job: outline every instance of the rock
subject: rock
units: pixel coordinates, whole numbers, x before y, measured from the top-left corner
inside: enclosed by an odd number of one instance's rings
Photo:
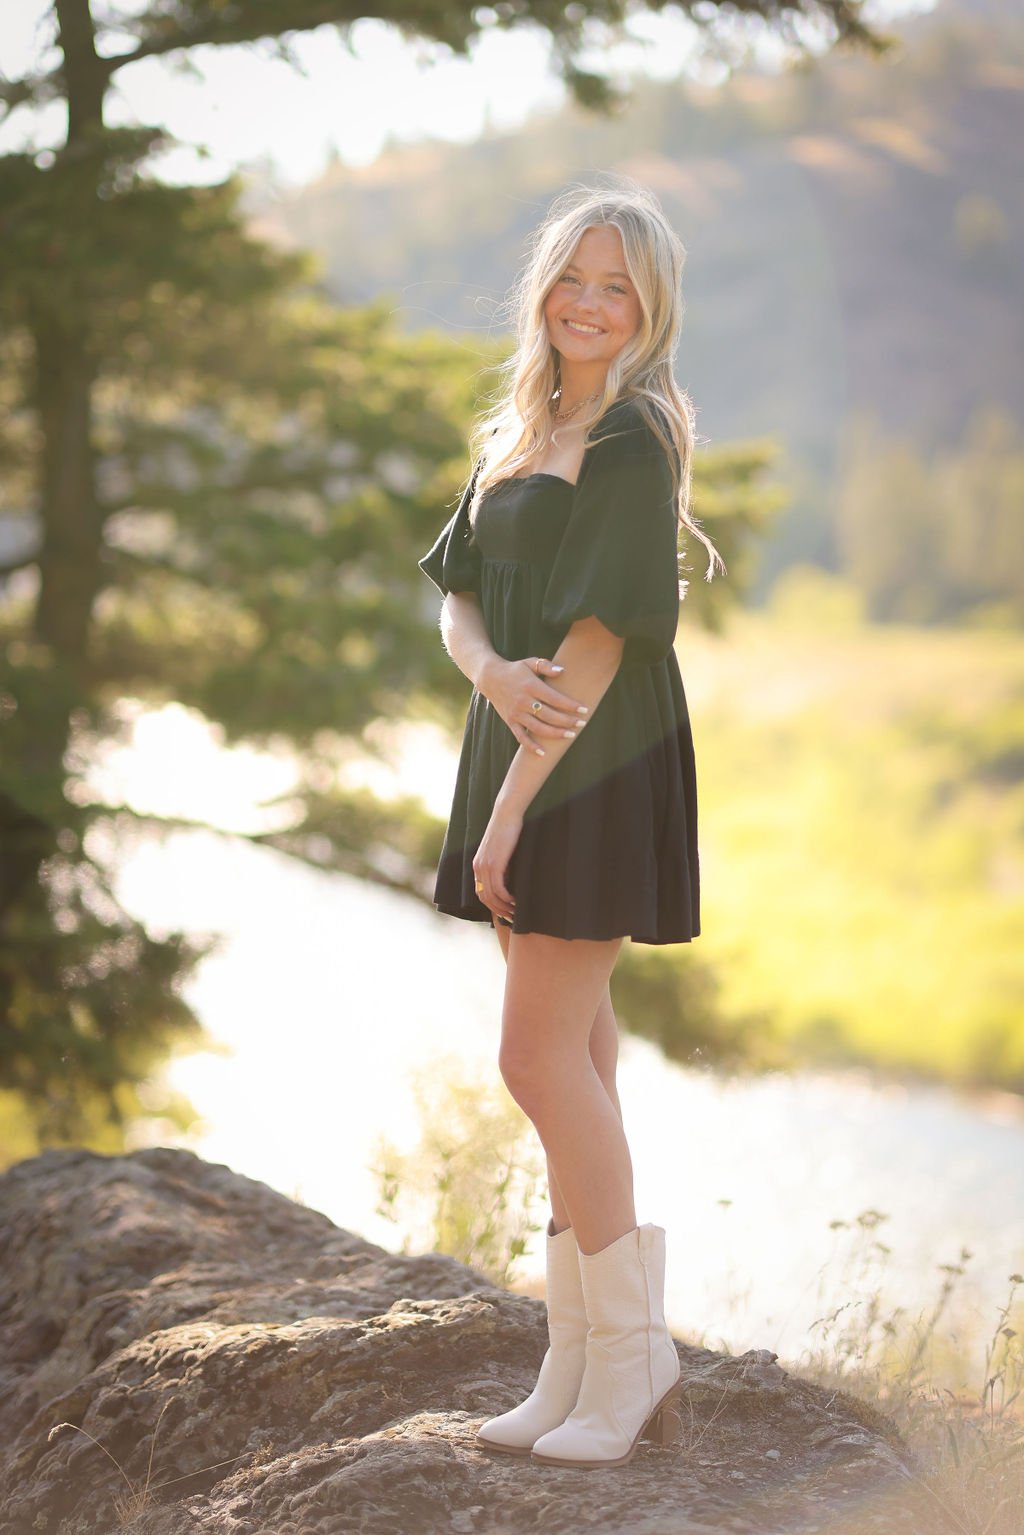
[[[533,1385],[547,1341],[543,1301],[503,1291],[479,1272],[441,1254],[393,1255],[262,1184],[180,1149],[154,1148],[118,1156],[52,1149],[0,1175],[0,1530],[6,1535],[415,1535],[457,1531],[501,1535],[595,1531],[636,1535],[765,1535],[828,1526],[828,1510],[843,1508],[843,1535],[853,1535],[850,1494],[859,1494],[889,1535],[921,1531],[908,1453],[892,1423],[867,1404],[790,1376],[768,1349],[732,1357],[679,1342],[684,1390],[683,1438],[671,1447],[642,1442],[629,1465],[597,1471],[552,1468],[483,1452],[473,1440],[478,1423],[523,1399]]]

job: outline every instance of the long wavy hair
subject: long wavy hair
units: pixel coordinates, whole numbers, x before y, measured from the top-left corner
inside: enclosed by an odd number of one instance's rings
[[[672,468],[679,522],[705,544],[710,556],[704,580],[711,581],[716,565],[726,574],[724,561],[691,512],[694,427],[692,403],[675,379],[674,368],[684,309],[680,283],[686,251],[653,193],[639,183],[624,177],[622,187],[600,188],[577,184],[556,198],[532,237],[526,262],[505,301],[519,345],[501,367],[491,406],[478,416],[469,436],[476,480],[469,511],[473,523],[484,492],[544,454],[548,444],[559,442],[551,404],[561,385],[560,356],[548,336],[543,306],[587,229],[609,224],[619,231],[627,270],[639,298],[642,317],[637,331],[610,362],[602,397],[574,417],[574,427],[584,426],[584,451],[595,441],[594,430],[614,403],[632,399],[668,454]]]

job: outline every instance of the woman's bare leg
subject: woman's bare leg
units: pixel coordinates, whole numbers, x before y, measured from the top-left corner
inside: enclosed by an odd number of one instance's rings
[[[544,935],[509,933],[500,1066],[507,1088],[535,1125],[553,1171],[561,1203],[583,1252],[596,1252],[636,1226],[631,1159],[616,1095],[608,1091],[591,1054],[590,1041],[622,941],[565,940]]]
[[[619,1047],[619,1033],[609,988],[606,984],[594,1018],[589,1037],[589,1051],[595,1070],[621,1121],[622,1116],[616,1076]],[[571,1224],[569,1215],[550,1156],[547,1157],[548,1188],[552,1211],[553,1234],[557,1234]],[[508,960],[510,929],[497,923],[495,928],[506,964]]]

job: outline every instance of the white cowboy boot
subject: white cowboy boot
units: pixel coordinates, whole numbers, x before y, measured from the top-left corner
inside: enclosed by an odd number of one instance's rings
[[[586,1365],[577,1403],[562,1424],[543,1434],[533,1445],[532,1460],[545,1464],[588,1467],[619,1465],[631,1460],[642,1433],[662,1444],[672,1443],[681,1427],[678,1409],[680,1366],[677,1350],[664,1320],[665,1229],[649,1223],[635,1228],[594,1254],[578,1254],[589,1327],[586,1343]]]
[[[513,1409],[485,1421],[477,1432],[476,1441],[487,1448],[513,1454],[528,1455],[535,1440],[564,1419],[575,1404],[585,1366],[588,1319],[584,1304],[575,1231],[571,1226],[552,1236],[549,1221],[546,1249],[546,1298],[549,1345],[542,1362],[537,1382],[529,1396]]]

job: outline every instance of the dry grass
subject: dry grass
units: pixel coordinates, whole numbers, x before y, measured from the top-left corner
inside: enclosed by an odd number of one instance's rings
[[[1024,1527],[1024,1355],[1018,1292],[1024,1281],[1020,1272],[1009,1275],[1006,1302],[997,1309],[979,1377],[971,1382],[974,1339],[966,1340],[947,1322],[970,1252],[961,1249],[960,1263],[939,1266],[944,1275],[933,1305],[919,1317],[909,1320],[902,1309],[885,1310],[880,1286],[850,1298],[814,1325],[819,1336],[793,1367],[824,1388],[845,1393],[892,1419],[917,1462],[911,1480],[928,1515],[921,1535],[1020,1535]],[[858,1219],[864,1247],[889,1252],[874,1236],[879,1212],[868,1211]]]
[[[60,1422],[50,1429],[47,1438],[51,1442],[65,1432],[81,1433],[108,1457],[116,1467],[128,1491],[119,1490],[112,1499],[119,1529],[127,1530],[145,1514],[150,1504],[152,1494],[177,1482],[186,1481],[204,1472],[234,1463],[247,1457],[243,1455],[200,1468],[186,1475],[155,1483],[152,1482],[152,1467],[160,1423],[166,1410],[176,1398],[170,1396],[162,1407],[151,1436],[146,1476],[143,1482],[133,1482],[114,1455],[86,1429],[68,1422]],[[254,1463],[259,1457],[258,1451]]]

